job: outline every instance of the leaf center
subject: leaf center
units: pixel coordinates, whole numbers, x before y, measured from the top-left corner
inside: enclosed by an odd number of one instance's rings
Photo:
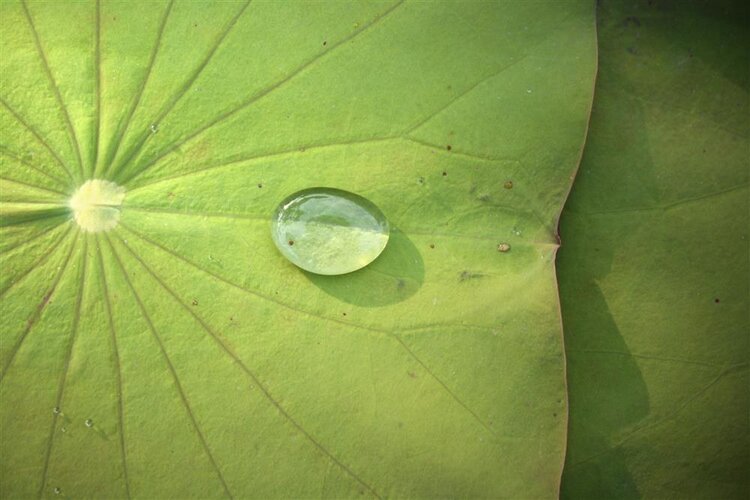
[[[113,182],[99,179],[87,180],[73,195],[68,203],[76,221],[82,230],[89,232],[98,232],[110,230],[117,226],[120,216],[120,210],[125,194],[125,188],[120,186]]]

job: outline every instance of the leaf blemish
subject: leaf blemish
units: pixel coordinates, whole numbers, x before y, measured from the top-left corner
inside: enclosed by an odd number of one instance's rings
[[[198,303],[197,299],[193,299],[192,301],[192,305],[195,306],[199,305],[198,304]]]
[[[465,270],[460,273],[459,277],[459,281],[463,282],[468,280],[482,278],[486,276],[484,274],[471,272],[467,270]]]

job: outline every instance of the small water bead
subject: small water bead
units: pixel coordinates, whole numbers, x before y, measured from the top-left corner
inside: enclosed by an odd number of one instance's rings
[[[90,428],[91,427],[93,426],[93,420],[89,419],[86,419],[85,421],[85,425]]]
[[[156,123],[152,123],[149,128],[152,134],[155,134],[157,131],[158,133],[158,126]]]
[[[61,411],[59,407],[54,407],[52,411],[53,411],[53,414],[57,415],[61,413]]]
[[[355,271],[371,263],[382,253],[389,239],[389,224],[380,209],[371,202],[356,194],[333,188],[312,188],[295,193],[283,200],[277,208],[272,220],[272,237],[279,251],[294,264],[305,270],[321,275],[338,275]]]
[[[62,491],[61,488],[57,487],[55,487],[53,491],[57,495],[61,494]]]

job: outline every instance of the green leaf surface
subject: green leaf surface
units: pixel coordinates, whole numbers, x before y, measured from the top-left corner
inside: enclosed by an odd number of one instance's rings
[[[1,1],[0,159],[2,252],[1,433],[0,487],[3,497],[66,496],[79,498],[348,497],[556,497],[565,448],[566,398],[560,317],[554,270],[557,218],[580,156],[592,97],[596,50],[592,4],[586,1],[509,2],[102,2]],[[270,237],[270,218],[279,201],[296,191],[318,185],[358,192],[381,208],[392,225],[391,239],[383,254],[368,268],[342,277],[306,274],[279,255]],[[126,188],[122,206],[111,185],[105,194],[77,197],[75,204],[118,224],[108,231],[82,232],[67,201],[89,179],[106,179]]]
[[[716,2],[604,1],[599,8],[600,63],[595,102],[584,158],[561,223],[562,248],[558,265],[568,363],[570,410],[569,444],[562,495],[569,498],[747,498],[750,493],[748,359],[750,323],[748,307],[748,181],[750,158],[750,66],[749,12],[746,2]]]

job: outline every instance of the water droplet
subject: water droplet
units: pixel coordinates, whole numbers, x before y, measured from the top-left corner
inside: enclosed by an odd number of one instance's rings
[[[52,411],[53,411],[53,414],[58,415],[56,414],[60,414],[61,411],[59,407],[54,407]]]
[[[509,180],[504,183],[505,190],[506,189],[512,189],[513,187],[513,182],[510,180]]]
[[[531,92],[532,94],[532,90],[531,89],[527,89],[526,92],[530,94]]]
[[[67,431],[65,427],[61,427],[61,431],[62,433],[66,433]]]
[[[55,487],[53,491],[57,495],[61,494],[62,491],[61,488],[57,487]]]
[[[281,202],[276,211],[272,223],[272,238],[282,254],[298,267],[317,274],[336,275],[355,271],[369,264],[377,258],[386,246],[389,238],[389,224],[382,212],[373,203],[358,195],[342,190],[330,188],[312,188],[292,194]]]
[[[154,134],[158,132],[158,126],[156,123],[152,123],[149,128],[152,134]]]
[[[502,243],[498,245],[497,250],[500,252],[504,253],[509,251],[510,249],[510,245],[506,243]]]
[[[90,427],[94,426],[92,425],[94,424],[92,419],[86,419],[85,421],[85,425],[90,428]]]

